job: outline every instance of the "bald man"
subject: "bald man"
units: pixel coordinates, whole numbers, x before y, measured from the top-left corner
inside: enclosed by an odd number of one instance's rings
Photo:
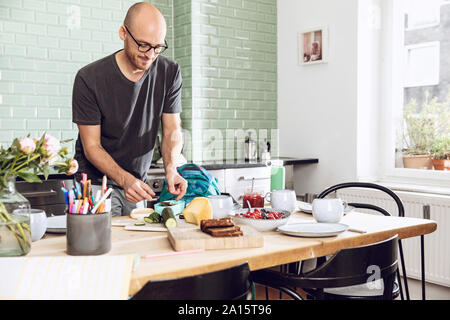
[[[178,201],[186,193],[187,183],[176,171],[176,161],[181,151],[181,123],[180,119],[182,82],[179,65],[160,54],[168,47],[165,40],[166,32],[166,22],[160,11],[154,6],[144,1],[131,6],[119,31],[120,38],[124,43],[124,48],[104,58],[89,64],[79,70],[75,78],[73,90],[73,122],[77,124],[79,133],[76,143],[75,157],[80,165],[79,173],[87,173],[93,184],[101,185],[103,174],[108,177],[108,183],[113,187],[112,200],[112,216],[129,215],[134,208],[146,206],[144,201],[151,200],[155,193],[145,182],[152,158],[159,125],[162,123],[162,134],[161,149],[169,192],[177,196]]]

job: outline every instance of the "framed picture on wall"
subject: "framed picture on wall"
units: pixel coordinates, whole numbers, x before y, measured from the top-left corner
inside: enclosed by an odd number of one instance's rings
[[[299,65],[308,65],[322,63],[327,62],[328,58],[328,27],[318,27],[305,30],[298,33],[298,43]]]

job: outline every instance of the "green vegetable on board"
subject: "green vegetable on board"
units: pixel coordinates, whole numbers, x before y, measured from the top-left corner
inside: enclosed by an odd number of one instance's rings
[[[174,214],[173,213],[172,209],[168,207],[163,210],[161,215],[163,220],[164,225],[167,227],[175,227],[177,226],[177,222]]]
[[[148,216],[144,218],[145,221],[149,223],[157,223],[161,222],[161,216],[156,212],[154,212]]]

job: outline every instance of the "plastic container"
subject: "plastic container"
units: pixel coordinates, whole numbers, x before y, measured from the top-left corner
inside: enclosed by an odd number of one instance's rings
[[[280,167],[276,166],[272,166],[271,171],[271,186],[270,191],[277,190],[285,189],[285,168],[281,166]]]
[[[185,201],[181,200],[168,200],[160,202],[159,202],[154,205],[154,211],[161,215],[162,211],[167,207],[170,207],[175,215],[181,214],[185,207]],[[167,205],[167,203],[174,204],[172,205]]]

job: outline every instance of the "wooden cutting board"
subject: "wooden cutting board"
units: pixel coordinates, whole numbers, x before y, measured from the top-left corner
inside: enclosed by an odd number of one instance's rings
[[[251,248],[264,247],[264,238],[262,234],[251,227],[244,225],[240,225],[241,229],[243,232],[243,236],[235,237],[214,237],[201,231],[199,227],[195,226],[195,228],[187,228],[180,225],[177,227],[168,228],[168,238],[174,250],[178,251],[198,249],[212,250],[217,249]]]

